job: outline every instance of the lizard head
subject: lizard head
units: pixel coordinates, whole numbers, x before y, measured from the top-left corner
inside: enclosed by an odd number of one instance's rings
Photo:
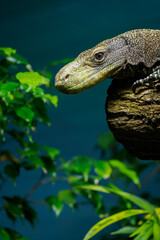
[[[114,77],[118,71],[120,69],[123,67],[126,61],[126,54],[127,48],[125,40],[121,37],[115,37],[115,38],[103,41],[91,49],[87,50],[83,52],[72,62],[63,67],[57,74],[55,78],[55,84],[56,88],[60,90],[61,92],[69,94],[73,94],[81,92],[99,83],[105,79]]]

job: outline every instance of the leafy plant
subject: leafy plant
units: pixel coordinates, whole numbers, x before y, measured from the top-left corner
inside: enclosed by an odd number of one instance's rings
[[[123,204],[117,206],[113,209],[109,209],[113,216],[117,216],[121,217],[142,214],[152,216],[151,221],[152,224],[146,225],[153,229],[154,235],[154,239],[159,233],[159,209],[150,203],[140,198],[124,192],[113,185],[119,177],[125,183],[133,182],[138,187],[140,187],[139,175],[148,164],[140,164],[137,159],[129,155],[114,139],[111,133],[104,133],[98,139],[97,144],[97,148],[100,152],[100,159],[96,159],[86,156],[74,156],[72,159],[66,160],[62,158],[60,151],[52,146],[46,146],[34,141],[32,132],[37,130],[39,122],[50,126],[51,122],[48,116],[48,106],[56,108],[58,104],[58,99],[55,88],[51,85],[52,72],[47,69],[51,66],[71,61],[73,59],[66,59],[49,63],[40,71],[34,71],[30,63],[24,58],[18,55],[14,49],[10,48],[0,48],[0,136],[1,148],[0,152],[1,170],[0,177],[1,191],[9,177],[16,189],[17,178],[21,173],[24,168],[29,176],[30,170],[35,171],[39,171],[40,176],[28,192],[21,196],[17,195],[1,197],[1,205],[0,210],[5,212],[6,216],[14,223],[19,219],[23,222],[28,221],[33,227],[38,218],[38,215],[34,208],[34,204],[46,204],[55,214],[58,218],[66,204],[71,208],[75,208],[82,203],[77,200],[79,194],[85,199],[87,204],[92,204],[97,214],[101,217],[106,216],[108,211],[101,195],[98,191],[118,195],[122,198]],[[47,196],[42,200],[32,200],[32,194],[38,188],[51,182],[54,186],[60,180],[68,184],[68,189],[62,189],[56,194]],[[2,240],[27,240],[27,238],[23,238],[18,232],[5,226],[0,226],[0,236]],[[133,233],[133,227],[135,232],[135,226],[128,226],[127,230],[123,228],[119,230],[118,234],[127,232]],[[16,145],[16,149],[12,150],[6,147],[7,141],[11,141]],[[142,209],[132,210],[130,200]],[[96,184],[112,183],[109,189]],[[53,95],[49,93],[48,88],[51,88]],[[142,227],[149,218],[141,223]],[[139,237],[140,231],[135,234]]]
[[[135,237],[134,240],[141,239],[146,240],[150,239],[151,236],[153,236],[153,240],[158,240],[160,236],[160,208],[159,208],[145,200],[132,194],[131,194],[124,192],[116,187],[112,185],[110,188],[101,186],[90,185],[86,185],[84,186],[80,186],[80,188],[85,189],[104,192],[107,193],[113,193],[127,199],[142,209],[129,209],[119,212],[108,217],[100,221],[91,228],[84,238],[84,240],[88,240],[100,231],[110,225],[114,223],[118,222],[123,219],[142,214],[145,215],[143,219],[140,220],[138,224],[139,226],[134,227],[130,226],[124,227],[115,232],[112,232],[112,236],[114,234],[130,234],[130,237]]]

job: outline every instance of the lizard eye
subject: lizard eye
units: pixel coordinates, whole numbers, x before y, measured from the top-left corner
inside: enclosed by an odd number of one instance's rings
[[[104,53],[103,52],[100,52],[96,53],[94,57],[95,57],[95,60],[100,62],[101,61],[104,59]]]

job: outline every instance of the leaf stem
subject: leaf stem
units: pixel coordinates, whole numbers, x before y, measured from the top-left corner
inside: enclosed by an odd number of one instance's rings
[[[37,200],[29,200],[28,202],[32,203],[33,204],[45,205],[46,203],[46,202],[42,200],[43,201]]]

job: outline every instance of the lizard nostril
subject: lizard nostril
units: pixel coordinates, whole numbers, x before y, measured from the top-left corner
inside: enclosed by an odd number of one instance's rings
[[[70,76],[70,74],[68,74],[65,76],[65,80],[67,80]]]

